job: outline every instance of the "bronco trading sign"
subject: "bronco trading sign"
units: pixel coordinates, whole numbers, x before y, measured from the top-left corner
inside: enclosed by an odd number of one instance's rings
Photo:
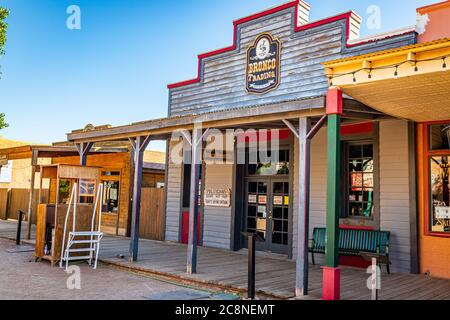
[[[246,90],[248,93],[263,94],[277,88],[280,81],[280,56],[281,44],[279,40],[274,38],[269,34],[265,33],[258,36],[252,46],[248,47],[247,54],[246,79]]]

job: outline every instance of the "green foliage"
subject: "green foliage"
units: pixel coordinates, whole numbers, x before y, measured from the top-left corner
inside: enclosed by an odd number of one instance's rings
[[[5,122],[5,115],[4,113],[0,113],[0,129],[1,129],[5,128],[9,126],[9,124]]]
[[[8,24],[5,21],[9,14],[9,10],[4,8],[0,7],[0,54],[4,54],[4,47],[6,43],[7,37],[6,33],[7,33]]]
[[[8,25],[5,21],[9,14],[9,10],[4,8],[0,7],[0,55],[4,54],[4,47],[6,43],[7,36],[6,35]],[[0,129],[2,129],[9,126],[5,121],[5,117],[4,113],[0,113]]]

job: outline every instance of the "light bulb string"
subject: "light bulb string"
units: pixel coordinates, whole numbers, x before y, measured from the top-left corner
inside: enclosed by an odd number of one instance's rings
[[[428,62],[442,60],[443,62],[443,68],[445,69],[447,68],[446,59],[450,58],[450,55],[441,56],[433,58],[423,59],[411,61],[412,60],[407,60],[394,64],[378,67],[361,68],[351,72],[346,73],[334,74],[330,74],[326,76],[331,81],[334,79],[339,78],[344,76],[353,75],[353,81],[356,82],[356,74],[360,73],[361,71],[365,71],[369,73],[369,78],[372,78],[372,74],[373,70],[383,70],[395,68],[396,70],[395,74],[398,74],[398,68],[405,64],[413,62],[414,64],[414,68],[417,73],[418,69],[418,63]]]

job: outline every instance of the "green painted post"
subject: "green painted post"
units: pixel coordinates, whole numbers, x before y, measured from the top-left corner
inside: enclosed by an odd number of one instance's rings
[[[335,268],[339,266],[338,246],[339,228],[340,193],[339,187],[340,183],[340,115],[336,114],[330,114],[328,117],[328,177],[327,200],[327,214],[326,221],[327,225],[326,258],[326,266],[328,267]]]

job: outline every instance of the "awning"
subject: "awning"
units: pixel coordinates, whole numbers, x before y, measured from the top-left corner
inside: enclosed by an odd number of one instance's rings
[[[374,109],[392,116],[419,122],[445,120],[450,119],[450,38],[436,41],[363,55],[324,63],[329,81],[331,86],[339,87],[345,94]]]

